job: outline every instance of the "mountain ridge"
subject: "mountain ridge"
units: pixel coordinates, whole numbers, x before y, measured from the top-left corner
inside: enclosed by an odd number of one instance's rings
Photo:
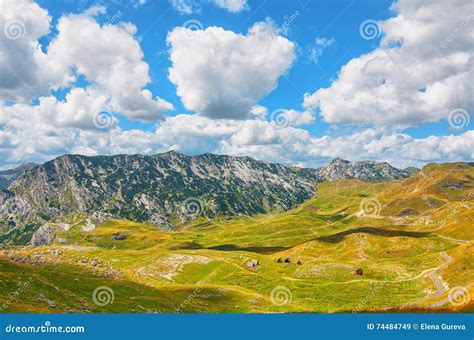
[[[410,171],[397,169],[384,162],[365,161],[352,163],[341,159],[335,159],[327,165],[316,169],[298,167],[260,161],[247,156],[243,157],[211,154],[188,156],[175,151],[152,155],[140,155],[87,156],[75,154],[66,154],[44,163],[30,167],[10,185],[8,189],[0,192],[0,202],[8,214],[3,213],[4,217],[17,217],[8,224],[23,225],[30,223],[41,225],[68,213],[99,213],[135,221],[150,223],[164,229],[170,229],[201,214],[210,218],[217,215],[250,215],[288,210],[305,201],[316,193],[316,183],[341,179],[378,180],[410,177]]]
[[[14,181],[22,175],[28,170],[39,164],[33,163],[25,163],[14,168],[3,170],[0,171],[0,190],[4,190],[8,188]]]
[[[13,168],[0,171],[0,178],[4,174],[22,171],[23,172],[14,179],[16,179],[21,176],[24,172],[33,168],[64,157],[73,156],[87,158],[95,158],[97,159],[115,157],[141,157],[145,158],[168,157],[181,157],[192,158],[215,157],[222,157],[238,159],[250,159],[270,165],[280,165],[291,168],[295,168],[305,170],[314,170],[318,172],[321,172],[333,164],[341,165],[342,164],[348,164],[352,166],[363,165],[365,164],[373,166],[378,165],[385,165],[400,172],[404,176],[409,176],[421,169],[414,167],[409,167],[401,169],[391,166],[388,162],[380,161],[365,160],[359,161],[351,161],[338,157],[333,159],[325,165],[318,167],[302,167],[293,165],[289,165],[276,162],[269,162],[253,158],[249,156],[236,156],[220,154],[206,153],[195,155],[186,155],[175,150],[171,150],[164,152],[150,155],[140,154],[126,154],[104,155],[91,156],[80,154],[63,154],[43,163],[26,163]],[[374,178],[365,177],[359,174],[353,177],[354,178],[365,180],[376,179]],[[322,180],[326,180],[347,178],[349,177],[340,177],[336,176],[336,179],[330,176],[327,178],[322,178]],[[388,178],[380,178],[383,179],[390,179]],[[1,191],[4,188],[0,188]]]

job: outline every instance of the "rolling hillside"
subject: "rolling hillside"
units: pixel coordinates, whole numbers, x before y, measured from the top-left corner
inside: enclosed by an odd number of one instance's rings
[[[211,219],[202,214],[196,220],[179,222],[174,230],[162,230],[151,224],[144,224],[123,219],[107,219],[96,226],[90,227],[90,213],[69,213],[49,226],[54,229],[54,235],[48,245],[20,247],[6,244],[3,248],[0,270],[0,304],[4,312],[212,312],[292,312],[455,311],[473,311],[474,277],[473,219],[474,167],[467,163],[430,164],[409,178],[366,182],[356,179],[343,179],[318,183],[315,195],[292,210],[247,216],[243,213],[234,216],[218,215]],[[362,275],[356,275],[356,269],[361,269]],[[72,226],[65,230],[61,224]]]

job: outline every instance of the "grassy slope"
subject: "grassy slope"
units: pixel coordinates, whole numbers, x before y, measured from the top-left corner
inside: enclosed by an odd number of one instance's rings
[[[318,194],[294,210],[278,214],[228,219],[224,217],[209,221],[203,218],[172,232],[160,231],[153,227],[126,221],[110,221],[91,232],[82,232],[78,226],[58,236],[68,241],[68,246],[56,244],[51,246],[7,250],[7,256],[14,258],[27,258],[26,265],[2,261],[0,271],[2,299],[15,289],[17,279],[24,280],[30,275],[34,276],[32,285],[5,311],[44,311],[143,312],[147,311],[172,312],[181,305],[181,312],[326,312],[427,308],[447,297],[450,289],[438,294],[429,270],[435,270],[447,288],[466,286],[473,297],[474,257],[471,242],[474,238],[472,228],[473,168],[462,164],[426,166],[422,172],[406,180],[365,184],[354,179],[318,184]],[[102,285],[110,286],[116,294],[114,303],[101,307],[92,302],[91,295],[95,288]],[[291,302],[279,306],[271,303],[271,291],[282,285],[291,291]],[[379,216],[360,216],[359,211],[362,200],[378,199],[381,209]],[[51,308],[37,298],[41,292],[58,303],[56,308]],[[255,270],[244,268],[243,263],[249,259],[258,259],[261,265]],[[458,307],[448,303],[439,308],[450,310],[473,307],[469,302]],[[111,235],[117,231],[127,235],[127,240],[115,241]],[[277,258],[292,258],[293,264],[278,264]],[[364,267],[364,276],[354,276],[354,269]],[[446,267],[443,251],[453,260]]]

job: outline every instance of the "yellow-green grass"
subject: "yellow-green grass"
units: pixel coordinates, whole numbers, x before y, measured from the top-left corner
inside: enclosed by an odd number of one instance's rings
[[[447,297],[450,289],[436,295],[437,288],[430,275],[434,270],[450,288],[467,286],[468,292],[473,290],[474,265],[472,219],[473,170],[461,164],[426,166],[422,173],[405,180],[366,183],[356,180],[319,183],[315,196],[295,209],[277,214],[229,217],[223,216],[210,220],[202,217],[173,231],[164,231],[153,226],[122,220],[111,220],[89,232],[82,231],[79,224],[68,231],[59,233],[56,238],[66,240],[66,245],[57,242],[51,246],[16,248],[3,251],[10,258],[25,259],[26,264],[15,264],[9,261],[1,261],[0,276],[6,290],[14,289],[15,281],[28,275],[39,276],[26,299],[32,307],[18,300],[8,308],[13,311],[62,311],[68,308],[81,312],[144,312],[148,311],[171,312],[178,308],[179,312],[331,312],[399,310],[432,310],[434,304]],[[117,293],[114,303],[100,308],[91,301],[92,290],[101,285],[109,286]],[[38,293],[48,288],[59,293],[58,305],[54,310],[37,299]],[[379,206],[375,214],[360,214],[367,199]],[[243,265],[251,259],[257,259],[260,265],[253,270]],[[461,310],[464,305],[452,307],[449,303],[438,310]],[[125,240],[114,240],[114,233],[125,235]],[[365,269],[363,276],[354,275],[358,267]],[[277,262],[290,258],[291,264]],[[128,297],[118,302],[118,296]],[[279,296],[287,303],[280,304]],[[445,255],[452,259],[448,264]]]

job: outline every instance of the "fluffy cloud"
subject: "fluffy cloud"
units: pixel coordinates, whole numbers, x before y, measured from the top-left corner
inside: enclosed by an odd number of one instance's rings
[[[417,139],[403,133],[389,132],[384,130],[374,129],[366,129],[355,134],[346,136],[335,137],[325,136],[321,138],[316,138],[312,140],[310,148],[310,155],[326,158],[342,157],[351,160],[360,160],[365,159],[386,161],[398,167],[417,166],[421,166],[430,162],[444,162],[456,160],[470,160],[474,158],[474,131],[467,131],[461,135],[453,136],[430,136],[426,138]]]
[[[414,138],[406,134],[382,129],[366,129],[353,134],[336,137],[328,135],[320,137],[313,136],[306,130],[289,126],[282,126],[274,122],[258,120],[244,120],[214,119],[193,115],[179,115],[168,119],[156,129],[157,142],[165,149],[173,149],[190,154],[209,152],[252,157],[269,161],[306,166],[318,166],[333,158],[342,157],[351,160],[383,160],[400,167],[420,166],[433,161],[443,162],[457,160],[468,160],[474,158],[474,131],[468,131],[458,136],[431,136],[421,139]]]
[[[405,133],[380,127],[366,129],[350,135],[315,136],[300,127],[315,122],[313,109],[319,108],[325,121],[348,123],[411,123],[437,120],[452,108],[472,105],[467,70],[472,68],[472,51],[465,49],[469,44],[467,25],[453,19],[454,12],[440,4],[436,7],[417,0],[409,2],[401,1],[394,5],[399,15],[380,24],[385,35],[379,48],[348,63],[330,87],[306,96],[302,111],[282,109],[270,113],[257,101],[277,87],[278,78],[290,68],[294,59],[294,44],[277,34],[271,23],[256,23],[245,36],[213,26],[196,32],[180,26],[168,34],[172,66],[169,70],[169,79],[174,83],[185,106],[196,114],[163,118],[163,112],[171,108],[171,104],[153,95],[145,86],[149,83],[148,66],[143,60],[143,53],[135,36],[136,27],[129,23],[99,25],[93,17],[104,14],[105,8],[97,6],[79,15],[67,15],[60,18],[49,46],[40,46],[39,39],[50,32],[51,19],[46,11],[28,0],[0,0],[2,6],[1,17],[0,89],[0,167],[7,167],[28,161],[42,162],[64,153],[101,154],[132,153],[152,154],[174,148],[188,154],[210,152],[253,157],[269,161],[306,166],[318,166],[332,158],[384,160],[401,167],[435,161],[472,160],[474,156],[474,131],[467,131],[458,135],[415,138]],[[145,121],[161,120],[155,131],[123,130],[117,125],[118,120],[106,112],[122,113],[130,118]],[[227,6],[237,11],[245,1],[216,1],[217,5]],[[51,95],[51,91],[60,88],[67,89],[64,99]],[[75,85],[79,78],[87,80],[85,88]],[[319,45],[329,45],[328,41],[319,41]],[[464,2],[458,0],[460,9]]]
[[[248,9],[247,0],[213,0],[215,4],[219,7],[227,10],[230,12],[234,13],[239,12],[243,10]]]
[[[154,133],[137,130],[123,131],[115,125],[112,116],[107,128],[101,129],[91,123],[90,119],[82,112],[68,109],[76,104],[81,96],[88,96],[82,89],[78,91],[71,92],[71,97],[64,102],[53,102],[50,97],[41,99],[38,105],[17,104],[10,106],[0,106],[0,168],[9,167],[29,161],[38,162],[46,161],[63,154],[70,153],[77,153],[89,155],[127,153],[141,153],[150,154],[165,151]],[[50,106],[60,106],[51,112],[61,112],[61,116],[47,117],[50,113]],[[86,99],[85,102],[92,106],[97,105],[90,99]],[[68,100],[73,104],[66,104]]]
[[[291,109],[279,109],[272,112],[270,116],[270,120],[276,123],[279,127],[290,126],[301,126],[311,124],[315,122],[314,112],[310,111],[303,111],[303,112]]]
[[[247,35],[242,35],[216,27],[209,27],[204,30],[194,30],[184,27],[178,27],[169,33],[167,40],[171,47],[170,55],[172,66],[169,70],[169,78],[177,87],[177,93],[181,98],[186,108],[208,117],[242,119],[247,117],[259,99],[271,92],[277,85],[278,78],[288,70],[294,59],[294,44],[288,40],[275,34],[274,27],[268,22],[259,22],[250,28]]]
[[[49,32],[50,18],[47,12],[31,1],[24,0],[16,1],[4,0],[0,17],[0,23],[4,30],[4,34],[0,35],[0,42],[7,47],[0,55],[0,96],[0,100],[26,101],[41,95],[47,95],[51,90],[71,86],[79,76],[84,76],[88,82],[97,89],[87,91],[87,98],[103,104],[100,108],[95,107],[96,111],[107,110],[122,113],[132,119],[151,121],[163,118],[163,112],[172,109],[172,105],[161,98],[155,97],[145,87],[150,81],[148,74],[148,66],[143,60],[143,53],[139,44],[134,35],[136,30],[135,26],[129,23],[99,25],[91,16],[105,13],[105,8],[101,6],[92,7],[85,14],[64,16],[59,19],[57,26],[58,33],[48,46],[45,54],[37,39]],[[77,91],[71,91],[70,98],[77,98]],[[90,98],[91,94],[98,94],[99,98]],[[108,96],[108,100],[104,101],[103,96]],[[55,101],[54,97],[45,101]]]
[[[380,23],[380,28],[384,35],[379,47],[372,52],[353,59],[342,68],[338,77],[330,87],[305,96],[304,106],[313,109],[318,108],[325,121],[332,123],[353,123],[370,122],[376,124],[413,124],[436,121],[448,117],[450,111],[459,107],[472,112],[474,101],[472,94],[472,71],[474,64],[474,55],[472,47],[472,2],[468,0],[457,0],[453,2],[414,0],[400,0],[392,6],[398,15]]]
[[[169,118],[160,124],[156,131],[157,137],[160,143],[168,149],[178,150],[184,153],[193,154],[208,152],[216,150],[221,140],[226,139],[233,135],[239,127],[241,122],[233,120],[219,119],[216,120],[196,115],[186,115],[182,114],[177,116]]]
[[[83,129],[100,129],[99,120],[99,116],[107,105],[108,95],[102,91],[94,87],[89,87],[85,89],[81,88],[72,88],[63,101],[57,100],[55,96],[39,97],[39,104],[36,106],[32,106],[32,110],[36,110],[43,120],[57,127],[75,127]],[[18,107],[16,105],[11,107],[9,111],[12,111]]]
[[[425,138],[414,138],[406,134],[382,129],[368,129],[349,135],[316,137],[303,129],[290,126],[282,126],[275,122],[253,119],[242,120],[224,119],[213,119],[197,115],[180,115],[168,118],[159,124],[155,132],[136,130],[124,131],[112,124],[109,129],[94,129],[89,126],[77,127],[82,117],[63,113],[68,120],[55,119],[49,122],[45,117],[47,105],[43,101],[37,106],[17,104],[11,106],[0,106],[0,163],[3,168],[29,161],[41,162],[66,153],[78,153],[90,155],[128,153],[152,154],[172,149],[188,154],[200,154],[206,152],[252,157],[268,161],[311,167],[318,166],[333,158],[342,157],[353,161],[366,159],[387,161],[397,167],[420,166],[433,161],[439,162],[474,159],[474,131],[468,131],[456,136],[432,136]],[[77,96],[87,95],[78,91]],[[61,105],[61,103],[54,103],[50,105]]]
[[[308,145],[311,139],[310,135],[307,131],[291,127],[283,127],[274,122],[253,119],[243,120],[221,119],[213,119],[196,115],[180,115],[169,118],[158,127],[156,131],[157,139],[165,148],[178,150],[184,153],[193,154],[208,152],[236,155],[245,155],[270,161],[289,162],[294,162],[295,157],[300,158],[302,154],[295,154],[291,158],[284,159],[291,153],[298,153],[298,145]]]
[[[143,87],[150,81],[148,74],[148,66],[143,60],[143,53],[139,44],[134,36],[136,29],[134,25],[128,23],[117,25],[108,24],[101,26],[91,17],[84,15],[69,15],[61,18],[57,26],[58,34],[48,47],[48,57],[57,65],[62,65],[65,72],[69,72],[72,76],[83,75],[91,82],[99,87],[110,96],[110,107],[113,111],[123,113],[133,119],[150,121],[162,118],[162,113],[172,108],[171,104],[158,97],[153,98],[151,92]]]
[[[197,10],[197,5],[198,5],[195,0],[170,0],[170,2],[172,6],[178,13],[183,14],[191,14]]]
[[[57,70],[48,62],[47,57],[43,51],[38,39],[49,32],[51,19],[47,12],[36,4],[26,0],[1,0],[0,5],[0,44],[1,48],[0,59],[0,100],[22,101],[31,99],[40,94],[46,94],[50,88],[56,88],[67,83],[67,78]]]
[[[191,14],[196,12],[200,12],[204,3],[209,3],[213,4],[218,7],[226,10],[232,13],[236,13],[248,9],[247,0],[169,0],[172,6],[178,13],[183,14]]]
[[[335,41],[334,39],[321,38],[319,37],[314,40],[314,43],[309,46],[309,53],[308,57],[312,62],[317,63],[319,62],[319,59],[322,55],[324,50],[329,47],[333,45],[334,45]]]

